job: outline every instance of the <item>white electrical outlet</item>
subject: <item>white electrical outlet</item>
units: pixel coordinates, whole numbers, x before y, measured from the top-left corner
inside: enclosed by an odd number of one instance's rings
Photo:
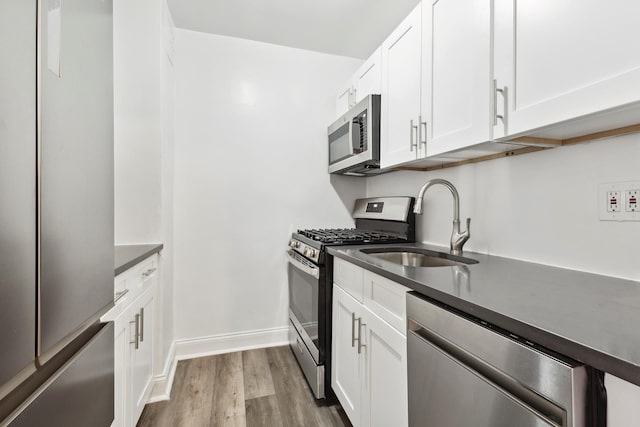
[[[640,190],[636,189],[632,189],[630,190],[626,190],[624,195],[625,201],[625,212],[639,212],[638,204],[640,203],[638,199],[640,192]]]
[[[609,191],[606,193],[607,213],[615,213],[621,211],[621,204],[622,202],[619,191]]]
[[[640,181],[627,181],[629,182],[605,183],[599,185],[598,192],[598,199],[599,217],[601,221],[640,221]]]

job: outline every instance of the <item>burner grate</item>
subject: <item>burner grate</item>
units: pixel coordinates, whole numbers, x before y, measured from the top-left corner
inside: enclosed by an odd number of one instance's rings
[[[393,234],[370,230],[366,230],[351,228],[349,229],[346,228],[342,229],[320,229],[298,230],[299,234],[319,242],[324,243],[379,243],[404,241],[405,239]]]

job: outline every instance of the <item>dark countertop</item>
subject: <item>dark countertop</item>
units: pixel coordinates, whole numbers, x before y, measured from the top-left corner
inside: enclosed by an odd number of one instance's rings
[[[117,245],[114,247],[115,275],[116,276],[127,270],[138,263],[163,249],[163,243],[158,243],[156,244],[132,245]]]
[[[370,246],[329,247],[329,253],[408,287],[422,294],[507,330],[533,342],[631,382],[640,386],[640,282],[616,278],[465,251],[464,257],[475,259],[480,263],[459,267],[412,268],[405,267],[371,257],[357,250]],[[415,243],[402,245],[376,245],[375,248],[405,246],[447,252],[448,248]]]

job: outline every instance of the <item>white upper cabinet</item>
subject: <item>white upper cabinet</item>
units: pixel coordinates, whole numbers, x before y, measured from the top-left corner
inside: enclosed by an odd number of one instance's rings
[[[417,6],[382,44],[381,129],[381,167],[385,168],[417,159],[425,156],[424,144],[419,143],[420,137],[426,138],[422,121],[422,98],[421,94],[422,82],[422,3]]]
[[[494,136],[526,134],[539,128],[640,101],[640,26],[637,18],[640,14],[640,2],[624,0],[495,0],[494,67],[498,87],[507,89],[499,97],[501,104],[506,93],[506,128],[501,120],[494,129]]]
[[[352,83],[351,79],[342,86],[338,93],[336,97],[336,118],[341,116],[347,112],[352,105],[353,90]]]
[[[473,145],[486,142],[491,139],[491,113],[493,106],[491,68],[491,0],[426,0],[423,4],[423,8],[431,8],[430,12],[423,15],[432,18],[430,23],[423,23],[425,28],[430,27],[432,31],[423,31],[423,56],[431,59],[424,62],[431,65],[424,68],[423,100],[431,103],[430,116],[427,120],[428,137],[427,156],[433,156]]]
[[[381,50],[379,47],[358,69],[354,74],[340,89],[336,98],[336,117],[340,117],[364,98],[371,94],[380,94],[381,88]]]
[[[355,104],[371,94],[381,94],[381,48],[378,48],[360,67],[356,72],[353,79]]]

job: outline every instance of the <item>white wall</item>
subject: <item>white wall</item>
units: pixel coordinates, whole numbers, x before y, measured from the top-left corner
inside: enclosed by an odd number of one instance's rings
[[[166,52],[170,49],[173,24],[166,0],[114,0],[114,81],[115,223],[115,244],[142,244],[160,242],[164,243],[160,264],[161,277],[157,301],[158,340],[161,344],[156,353],[156,374],[165,369],[173,338],[173,172],[174,108],[175,88],[172,64]]]
[[[162,193],[161,164],[161,91],[162,79],[160,66],[162,45],[161,32],[161,10],[162,0],[114,0],[114,143],[115,159],[115,243],[120,244],[160,242],[162,237],[161,209]]]
[[[598,183],[640,180],[638,161],[640,157],[640,135],[636,134],[497,160],[429,172],[398,172],[367,179],[367,196],[400,195],[416,195],[424,182],[432,178],[443,178],[452,182],[459,190],[461,201],[461,218],[471,217],[471,237],[464,249],[636,280],[640,280],[638,261],[640,257],[640,222],[600,222],[598,215]],[[451,231],[452,197],[443,186],[435,186],[427,191],[424,203],[425,208],[423,216],[417,220],[418,240],[425,242],[448,246]]]
[[[161,205],[162,217],[162,240],[164,247],[162,253],[162,357],[170,357],[170,348],[174,340],[173,292],[174,276],[174,181],[175,105],[174,36],[175,27],[167,3],[162,0],[162,11],[163,49],[161,54],[162,72],[161,102],[162,112],[161,135],[161,174],[162,200]]]
[[[335,104],[331,95],[362,61],[251,41],[176,29],[176,131],[175,156],[175,335],[178,340],[287,326],[288,303],[285,250],[291,232],[299,228],[350,225],[353,200],[364,195],[365,181],[357,178],[328,176],[327,171],[326,125],[332,121]]]

